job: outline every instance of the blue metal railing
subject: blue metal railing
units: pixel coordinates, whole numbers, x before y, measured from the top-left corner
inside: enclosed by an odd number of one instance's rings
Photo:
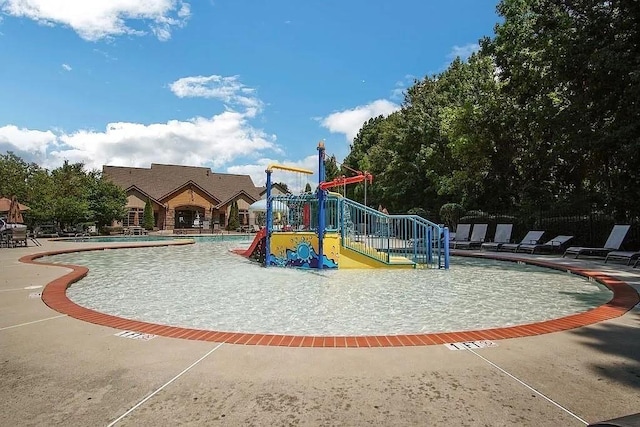
[[[343,246],[379,260],[388,264],[409,263],[421,264],[431,267],[448,267],[448,258],[445,253],[445,243],[444,236],[447,229],[416,215],[391,215],[383,213],[349,199],[338,198],[341,204],[343,222],[341,228]]]

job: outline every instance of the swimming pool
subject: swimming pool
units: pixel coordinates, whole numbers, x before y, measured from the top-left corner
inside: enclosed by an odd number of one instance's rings
[[[153,247],[63,254],[47,257],[46,261],[88,266],[89,275],[66,290],[68,297],[79,305],[116,316],[166,325],[233,332],[276,334],[350,336],[388,334],[415,334],[483,329],[537,322],[586,311],[608,301],[613,294],[603,286],[575,275],[528,265],[497,261],[453,257],[451,270],[340,270],[310,271],[294,269],[264,268],[228,251],[240,244],[236,241],[219,241],[172,247]]]

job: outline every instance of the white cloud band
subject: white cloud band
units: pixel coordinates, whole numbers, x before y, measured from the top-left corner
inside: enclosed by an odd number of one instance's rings
[[[345,135],[350,142],[354,139],[364,123],[371,118],[381,115],[386,116],[400,109],[400,106],[390,101],[384,99],[380,99],[372,102],[366,105],[355,107],[355,108],[333,113],[326,117],[320,120],[322,126],[326,128],[333,133],[341,133]]]
[[[263,130],[256,129],[247,122],[247,116],[242,113],[227,111],[209,118],[199,117],[186,121],[172,120],[165,123],[146,124],[121,122],[108,124],[104,131],[80,130],[73,133],[67,133],[21,129],[11,125],[0,127],[0,146],[5,146],[13,151],[38,154],[39,163],[46,167],[53,168],[59,166],[65,160],[84,163],[87,167],[99,169],[105,164],[125,166],[141,166],[148,167],[151,162],[191,165],[193,166],[208,165],[218,169],[240,157],[257,156],[266,151],[280,151],[275,143],[275,136],[266,134]]]
[[[0,0],[0,10],[8,15],[27,18],[48,25],[62,25],[70,27],[84,39],[94,41],[109,37],[123,35],[141,35],[147,32],[132,27],[132,21],[148,22],[149,30],[159,39],[164,41],[170,39],[172,28],[184,26],[190,15],[190,5],[182,0],[23,0]]]

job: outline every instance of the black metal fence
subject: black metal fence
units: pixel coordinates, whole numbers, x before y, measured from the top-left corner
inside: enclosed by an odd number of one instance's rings
[[[571,235],[575,237],[571,242],[571,246],[583,246],[602,247],[606,241],[612,229],[615,224],[630,224],[631,227],[620,250],[640,250],[640,218],[634,218],[621,221],[617,221],[609,215],[595,212],[580,214],[573,213],[569,214],[561,212],[530,212],[515,214],[502,213],[498,214],[479,211],[469,211],[460,217],[458,223],[484,223],[489,224],[487,235],[490,240],[494,236],[496,225],[500,223],[513,223],[512,241],[519,242],[529,230],[540,230],[545,231],[542,241],[547,241],[558,235]]]

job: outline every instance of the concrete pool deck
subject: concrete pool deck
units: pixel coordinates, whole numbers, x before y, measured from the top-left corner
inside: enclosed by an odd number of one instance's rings
[[[569,330],[521,338],[495,340],[497,347],[454,351],[440,345],[381,348],[297,348],[241,345],[160,337],[146,341],[116,337],[117,329],[81,321],[48,308],[38,294],[46,285],[71,271],[65,268],[21,263],[18,259],[29,254],[73,248],[87,248],[88,243],[42,241],[43,247],[0,249],[0,399],[0,425],[328,425],[583,425],[640,411],[640,311],[637,306],[620,317]],[[565,259],[546,256],[525,257],[601,272],[640,290],[640,270],[617,264],[604,264],[602,260]],[[120,242],[99,246],[122,246]]]

